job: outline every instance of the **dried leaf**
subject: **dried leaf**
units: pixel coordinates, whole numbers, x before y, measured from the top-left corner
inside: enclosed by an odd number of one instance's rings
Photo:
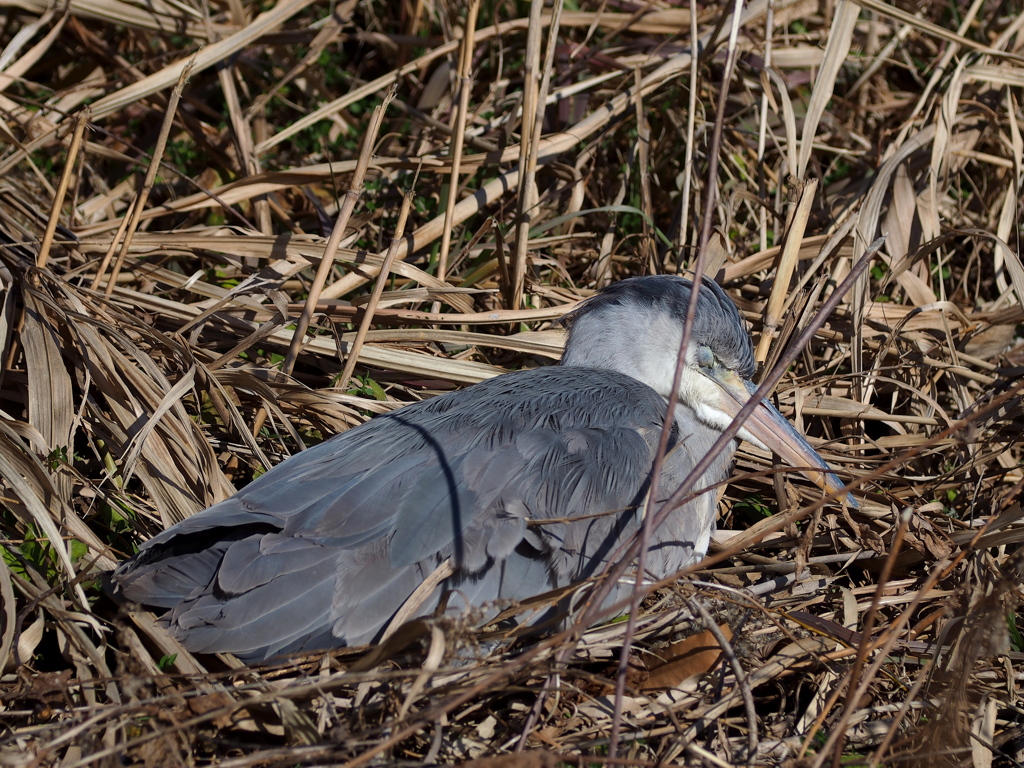
[[[42,639],[46,624],[44,616],[42,612],[38,612],[32,623],[23,629],[17,640],[17,656],[21,664],[29,663],[32,659],[35,651]]]
[[[722,650],[711,630],[705,630],[697,634],[671,645],[659,654],[664,662],[653,667],[648,678],[639,688],[644,691],[654,691],[677,687],[690,677],[706,674],[715,668],[722,659]],[[727,640],[731,640],[733,635],[731,627],[723,623],[719,628]]]
[[[16,610],[15,599],[11,581],[12,575],[4,559],[0,556],[0,601],[2,601],[2,630],[0,630],[0,674],[4,671],[11,660],[11,656],[16,628]]]

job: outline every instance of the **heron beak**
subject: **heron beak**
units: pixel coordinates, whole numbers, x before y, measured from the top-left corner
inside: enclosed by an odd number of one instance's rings
[[[801,472],[826,492],[837,492],[836,499],[843,499],[855,509],[858,505],[851,494],[840,495],[845,485],[801,434],[787,421],[777,409],[766,400],[762,400],[746,419],[739,431],[739,436],[775,453],[792,467],[801,468]],[[730,370],[716,369],[712,378],[721,388],[720,408],[731,419],[735,419],[741,409],[756,391],[756,386]],[[813,471],[817,468],[823,471]]]

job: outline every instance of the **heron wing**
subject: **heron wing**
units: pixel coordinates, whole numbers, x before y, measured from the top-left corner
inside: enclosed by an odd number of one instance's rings
[[[664,414],[663,398],[628,376],[605,370],[555,367],[503,376],[390,413],[292,457],[230,498],[160,534],[115,573],[114,581],[130,600],[171,608],[171,625],[195,650],[244,650],[252,659],[299,649],[330,636],[353,644],[374,638],[411,592],[441,562],[450,557],[459,572],[452,582],[481,599],[528,597],[545,578],[552,587],[589,574],[613,549],[636,518],[630,508],[642,499]],[[564,520],[607,512],[574,525]],[[551,523],[527,529],[528,521]]]
[[[378,530],[389,538],[388,559],[394,569],[435,557],[453,557],[458,567],[472,573],[509,554],[523,538],[527,520],[547,520],[623,509],[635,504],[647,479],[664,415],[663,398],[629,378],[612,372],[565,368],[550,368],[492,379],[453,396],[443,396],[375,420],[356,446],[338,439],[322,456],[278,479],[281,497],[268,499],[265,505],[280,510],[288,500],[303,511],[289,516],[283,532],[347,548],[366,543],[355,535]]]

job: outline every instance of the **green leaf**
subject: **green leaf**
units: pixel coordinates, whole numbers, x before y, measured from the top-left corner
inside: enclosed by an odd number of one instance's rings
[[[739,514],[744,514],[756,517],[768,518],[772,516],[771,508],[758,495],[751,495],[736,503],[734,507],[734,511]]]
[[[76,563],[88,554],[90,550],[88,546],[85,543],[75,539],[71,539],[70,542],[70,551],[72,562]]]
[[[50,451],[48,458],[51,470],[56,471],[60,466],[68,464],[68,455],[67,448],[63,446],[59,446]]]
[[[1007,616],[1007,625],[1010,638],[1010,646],[1012,651],[1017,652],[1024,651],[1024,637],[1017,625],[1017,617],[1015,613],[1009,613]]]

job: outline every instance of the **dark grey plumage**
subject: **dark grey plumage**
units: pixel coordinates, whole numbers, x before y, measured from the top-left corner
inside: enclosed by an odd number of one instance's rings
[[[447,592],[449,611],[502,599],[521,599],[598,574],[621,543],[635,531],[666,409],[664,380],[674,369],[691,284],[679,278],[653,277],[622,280],[566,316],[569,335],[562,366],[505,375],[383,415],[290,458],[230,498],[156,536],[112,575],[115,591],[128,600],[166,610],[168,628],[194,652],[232,652],[251,662],[286,653],[374,641],[417,586],[449,557],[456,571],[419,606],[418,615],[432,613]],[[702,366],[711,358],[748,378],[753,368],[752,349],[735,307],[716,284],[704,282],[693,337]],[[704,556],[714,527],[715,494],[706,494],[677,511],[654,533],[646,568],[654,578],[664,577]],[[659,497],[669,496],[718,437],[721,427],[693,409],[682,391],[669,452],[659,483]],[[698,485],[704,488],[727,477],[732,451],[715,460]],[[526,522],[585,516],[586,520],[531,527]]]

